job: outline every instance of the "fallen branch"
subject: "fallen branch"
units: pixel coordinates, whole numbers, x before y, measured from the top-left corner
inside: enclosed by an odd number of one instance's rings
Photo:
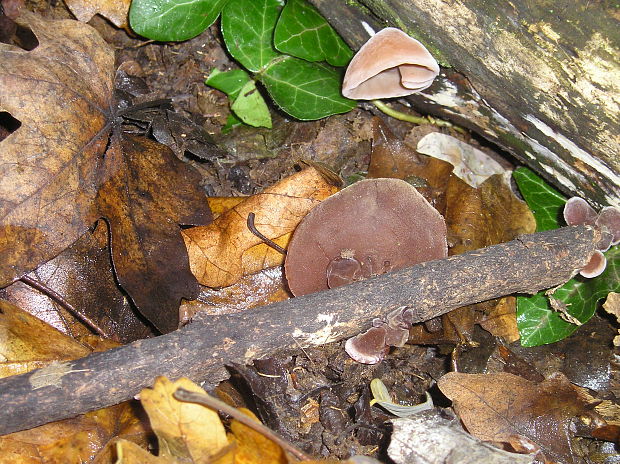
[[[219,382],[228,376],[224,366],[231,363],[245,363],[286,350],[342,340],[368,328],[373,318],[384,316],[403,305],[414,309],[414,322],[425,321],[458,307],[515,293],[531,293],[563,283],[588,262],[599,236],[592,228],[576,226],[528,235],[511,242],[440,260],[425,263],[339,288],[288,300],[234,315],[209,317],[167,335],[135,342],[129,345],[64,363],[55,363],[45,368],[0,380],[0,435],[21,430],[115,404],[131,398],[143,388],[152,385],[157,375],[174,379],[185,376],[195,381]]]

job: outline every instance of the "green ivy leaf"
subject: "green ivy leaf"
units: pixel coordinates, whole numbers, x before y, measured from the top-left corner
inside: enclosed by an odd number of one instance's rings
[[[549,185],[540,177],[527,167],[519,167],[513,172],[513,176],[523,197],[532,211],[535,217],[537,225],[537,231],[551,230],[560,227],[560,222],[562,217],[562,213],[566,199]]]
[[[225,125],[222,127],[221,132],[222,134],[226,134],[233,130],[234,128],[238,126],[243,125],[243,123],[235,114],[231,112],[228,116]]]
[[[267,105],[262,96],[258,91],[255,83],[247,72],[237,69],[224,72],[214,69],[205,81],[206,84],[227,94],[234,114],[230,115],[225,125],[222,129],[223,134],[228,132],[237,125],[241,124],[242,122],[255,127],[272,127],[271,117]]]
[[[353,55],[352,51],[330,25],[311,4],[304,0],[289,0],[282,12],[275,28],[274,41],[275,47],[280,51],[311,62],[325,61],[334,66],[344,66],[349,62]]]
[[[216,20],[225,4],[230,0],[133,0],[129,12],[129,21],[132,29],[138,34],[149,39],[161,41],[181,41],[190,39],[200,34]]]
[[[564,285],[556,290],[553,297],[559,300],[567,306],[567,312],[583,323],[587,322],[593,315],[597,307],[598,300],[606,297],[609,292],[620,292],[620,247],[614,246],[606,253],[607,267],[601,275],[593,279],[587,279],[579,277],[572,279]],[[562,319],[557,311],[553,310],[544,292],[540,292],[530,297],[517,297],[517,322],[521,338],[521,345],[527,347],[553,343],[562,339],[572,334],[579,327]]]
[[[256,127],[264,127],[271,128],[272,124],[271,117],[267,106],[262,96],[258,90],[254,81],[250,81],[245,84],[234,101],[231,106],[232,111],[246,124]]]
[[[342,96],[340,90],[341,77],[339,72],[330,66],[319,63],[311,63],[294,57],[286,56],[274,61],[262,74],[256,75],[264,85],[276,104],[293,117],[302,120],[316,120],[334,114],[348,112],[356,106],[356,102]]]
[[[246,72],[244,70],[238,69],[223,72],[217,69],[214,69],[205,81],[206,84],[227,94],[232,101],[236,99],[244,85],[251,81],[250,75]]]
[[[228,50],[233,57],[249,71],[258,72],[272,60],[280,55],[273,46],[273,33],[282,5],[278,0],[234,0],[227,4],[222,13],[221,26],[224,39]]]
[[[572,279],[555,291],[552,296],[566,306],[567,313],[579,320],[582,324],[588,321],[593,315],[600,299],[606,297],[609,292],[620,292],[620,247],[615,246],[606,253],[607,265],[606,270],[599,276],[593,279],[586,279],[579,276]],[[517,320],[522,346],[535,346],[556,342],[572,334],[579,327],[562,319],[559,313],[552,308],[544,291],[532,296],[518,296],[517,301]],[[538,231],[554,229],[563,225],[562,212],[566,199],[532,171],[527,168],[518,168],[513,174],[522,195],[535,216]]]

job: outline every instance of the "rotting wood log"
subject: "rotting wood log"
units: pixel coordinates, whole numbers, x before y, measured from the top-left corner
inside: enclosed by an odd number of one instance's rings
[[[350,337],[369,327],[373,318],[385,316],[399,307],[414,308],[414,322],[425,321],[459,307],[515,293],[532,293],[564,283],[586,264],[594,251],[600,235],[594,229],[584,226],[574,226],[523,236],[516,240],[440,260],[427,262],[349,285],[272,304],[234,315],[214,316],[198,321],[167,335],[138,341],[128,345],[68,362],[58,363],[28,373],[0,379],[0,435],[33,427],[118,403],[130,399],[143,388],[151,386],[158,375],[174,379],[184,376],[199,382],[216,383],[228,377],[224,366],[234,363],[246,363],[288,350],[334,342]]]
[[[581,196],[598,205],[620,206],[620,42],[617,5],[612,2],[582,2],[534,0],[510,2],[498,2],[494,0],[354,0],[350,1],[310,0],[355,50],[370,37],[362,22],[377,30],[389,25],[400,28],[425,44],[443,66],[443,73],[428,90],[407,98],[419,111],[441,117],[473,130],[517,157],[567,194]]]

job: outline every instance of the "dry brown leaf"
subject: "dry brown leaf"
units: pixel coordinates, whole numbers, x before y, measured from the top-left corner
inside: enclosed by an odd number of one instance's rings
[[[508,343],[512,343],[520,338],[516,320],[516,297],[512,296],[499,299],[497,303],[483,313],[485,313],[479,324],[486,330],[492,334],[503,339]]]
[[[24,10],[17,22],[32,29],[40,43],[32,52],[0,43],[0,111],[5,111],[21,122],[21,127],[0,142],[0,288],[56,255],[76,240],[98,217],[91,205],[98,191],[100,171],[109,131],[106,127],[113,85],[114,52],[91,26],[70,20],[46,21]]]
[[[439,380],[438,385],[442,392],[453,401],[453,407],[469,432],[481,440],[499,443],[508,443],[520,452],[542,452],[548,461],[573,462],[574,457],[571,440],[574,435],[571,425],[573,420],[584,418],[584,423],[589,423],[593,428],[604,423],[598,414],[592,411],[593,405],[589,405],[582,393],[567,380],[565,376],[557,374],[540,383],[536,383],[509,373],[483,374],[465,374],[453,372],[445,375]]]
[[[209,226],[196,227],[184,230],[183,235],[189,253],[191,269],[201,284],[211,287],[222,287],[231,285],[239,280],[243,274],[243,255],[249,248],[261,243],[261,239],[252,233],[247,226],[248,214],[255,213],[255,223],[257,230],[270,239],[280,237],[292,231],[303,217],[318,203],[337,191],[336,187],[329,185],[314,168],[308,168],[282,180],[275,185],[247,199],[221,215]],[[265,263],[261,259],[260,265],[273,266],[273,262]],[[255,272],[261,268],[246,271]],[[282,255],[278,260],[282,263]]]
[[[192,462],[207,462],[227,449],[229,442],[217,412],[198,404],[179,401],[172,395],[179,387],[192,392],[204,393],[204,390],[185,377],[173,382],[164,377],[158,377],[152,389],[143,389],[140,394],[140,400],[149,417],[152,427],[158,438],[160,457],[185,460]]]
[[[183,302],[180,307],[181,321],[186,321],[192,318],[198,313],[206,315],[217,315],[232,314],[260,306],[285,300],[292,297],[285,282],[282,266],[268,268],[253,274],[243,276],[239,281],[230,286],[218,289],[203,287],[197,299],[190,301]]]
[[[246,276],[268,268],[282,265],[285,257],[279,252],[268,245],[260,243],[247,249],[242,255],[242,274]],[[249,197],[210,197],[208,201],[209,206],[215,218],[224,213],[232,209]],[[288,233],[273,239],[272,241],[281,247],[286,249],[293,233]]]
[[[521,235],[535,232],[536,223],[533,215],[525,203],[516,197],[503,176],[499,175],[493,175],[476,190],[455,177],[450,178],[446,191],[446,211],[445,218],[453,245],[450,250],[451,255],[461,254],[468,251],[512,240]]]
[[[96,13],[110,20],[117,27],[127,27],[127,18],[131,0],[65,0],[66,5],[79,21],[88,22]]]
[[[77,21],[45,20],[25,11],[18,21],[36,34],[39,45],[30,51],[0,43],[0,111],[6,111],[22,124],[0,143],[0,286],[5,286],[58,254],[77,239],[98,218],[104,216],[110,225],[114,267],[119,281],[144,316],[163,333],[178,327],[178,307],[181,297],[194,298],[200,289],[190,270],[185,248],[177,225],[208,224],[211,218],[199,184],[199,174],[176,158],[167,147],[145,139],[125,135],[121,132],[114,94],[114,54],[93,28]]]

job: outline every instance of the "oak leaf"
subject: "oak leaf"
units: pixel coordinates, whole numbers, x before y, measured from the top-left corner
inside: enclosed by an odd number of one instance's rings
[[[280,237],[292,231],[304,216],[321,201],[337,191],[337,188],[329,184],[315,168],[307,168],[284,179],[260,193],[248,198],[220,216],[210,225],[191,228],[182,232],[188,250],[191,270],[201,284],[211,287],[223,287],[231,285],[240,279],[244,273],[243,262],[243,254],[253,246],[260,244],[262,240],[251,232],[247,224],[248,214],[255,213],[254,224],[258,231],[270,239]],[[252,273],[259,270],[267,263],[260,263],[261,268],[244,271]],[[282,256],[277,256],[278,262],[282,262]],[[278,265],[272,261],[267,266]]]

